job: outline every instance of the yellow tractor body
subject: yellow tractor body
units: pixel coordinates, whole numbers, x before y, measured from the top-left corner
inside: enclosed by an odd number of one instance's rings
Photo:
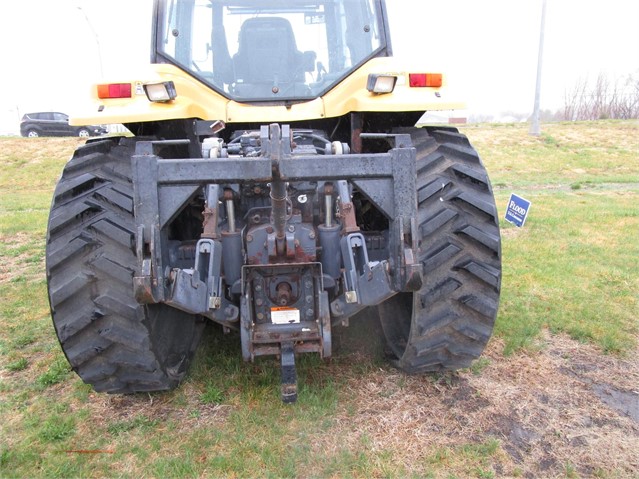
[[[366,329],[372,342],[383,335],[392,364],[410,374],[466,367],[481,354],[491,334],[497,312],[501,278],[501,256],[498,217],[488,176],[478,155],[465,136],[447,125],[416,127],[424,112],[455,110],[465,106],[450,94],[443,72],[429,69],[428,50],[420,51],[423,61],[403,61],[393,57],[385,1],[377,0],[155,0],[151,65],[139,72],[95,84],[86,107],[71,118],[74,125],[123,123],[131,134],[93,139],[77,150],[65,168],[54,195],[47,234],[47,281],[53,321],[61,346],[74,370],[98,391],[124,393],[175,388],[183,378],[207,322],[238,339],[244,361],[274,355],[281,361],[281,394],[285,403],[297,400],[296,355],[312,352],[325,359],[333,355],[332,338],[356,316],[377,326]]]

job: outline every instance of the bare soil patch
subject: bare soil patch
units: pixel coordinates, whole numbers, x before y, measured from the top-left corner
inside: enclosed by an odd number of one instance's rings
[[[500,450],[489,456],[489,467],[496,476],[555,477],[572,470],[582,476],[613,475],[617,477],[635,477],[639,472],[639,362],[637,355],[624,359],[603,355],[593,346],[577,342],[563,335],[552,335],[546,332],[543,336],[543,344],[537,352],[524,352],[508,357],[502,356],[503,346],[499,340],[493,340],[485,354],[484,367],[479,373],[468,370],[436,377],[409,377],[392,370],[381,370],[347,381],[353,400],[341,405],[337,415],[337,431],[318,439],[315,448],[323,452],[347,447],[355,449],[364,442],[378,452],[391,450],[407,470],[422,473],[431,469],[443,474],[468,472],[467,465],[459,462],[459,453],[452,463],[447,463],[445,451],[457,451],[470,444],[481,444],[492,439],[500,442]]]
[[[545,331],[537,351],[524,351],[505,358],[501,340],[493,339],[477,366],[470,370],[440,375],[408,376],[386,366],[371,368],[371,356],[380,351],[347,353],[322,371],[343,383],[337,410],[329,428],[312,433],[311,450],[314,457],[336,457],[343,451],[365,451],[371,456],[390,454],[402,470],[417,476],[447,477],[451,474],[461,477],[565,477],[574,474],[583,477],[637,477],[639,469],[639,360],[636,354],[626,358],[604,355],[594,346],[577,342],[564,335],[555,335]],[[92,421],[86,427],[144,427],[145,422],[153,422],[161,430],[168,421],[174,424],[171,434],[178,436],[195,431],[224,428],[235,405],[203,404],[199,399],[201,393],[193,383],[185,382],[177,394],[109,395],[90,393],[86,401],[73,407],[88,407]],[[366,365],[362,374],[354,374],[356,367],[344,367],[346,359]],[[107,449],[117,449],[118,435],[115,431]],[[464,452],[480,445],[479,456]],[[92,437],[89,430],[78,437]],[[94,444],[77,445],[91,449]],[[498,447],[480,447],[497,443]]]

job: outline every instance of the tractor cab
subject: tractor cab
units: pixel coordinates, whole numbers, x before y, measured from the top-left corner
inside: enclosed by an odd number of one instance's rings
[[[384,24],[381,4],[373,0],[319,0],[315,1],[295,0],[265,2],[261,0],[175,0],[159,3],[154,63],[171,63],[186,71],[229,99],[245,102],[291,100],[308,100],[321,96],[372,57],[388,55],[389,48]]]

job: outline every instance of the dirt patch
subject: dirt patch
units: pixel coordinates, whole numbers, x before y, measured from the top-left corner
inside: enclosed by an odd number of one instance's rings
[[[226,422],[233,409],[231,405],[217,404],[206,404],[199,401],[201,393],[188,383],[181,385],[182,394],[178,397],[173,393],[160,393],[120,395],[103,394],[91,392],[85,400],[71,402],[71,411],[76,413],[81,411],[92,419],[85,421],[77,421],[76,426],[76,435],[77,441],[71,449],[82,451],[91,451],[96,450],[100,453],[110,453],[122,450],[129,451],[119,461],[115,462],[113,471],[119,471],[125,476],[136,476],[135,455],[129,452],[138,447],[146,447],[144,438],[153,437],[159,432],[174,435],[175,440],[170,447],[178,447],[183,437],[188,437],[198,430],[215,429]],[[66,385],[67,391],[60,393],[65,397],[74,386]],[[106,431],[105,435],[95,436],[95,430]],[[49,390],[54,402],[55,391]]]
[[[7,252],[2,257],[3,261],[0,264],[0,284],[14,281],[18,278],[23,277],[30,280],[39,277],[44,269],[45,260],[44,255],[40,255],[41,249],[39,246],[34,246],[34,238],[28,233],[21,232],[10,236],[0,235],[0,241]],[[41,257],[35,261],[36,255]],[[26,250],[22,252],[18,252],[22,249]]]
[[[639,392],[635,391],[621,391],[609,385],[603,384],[593,384],[593,390],[600,399],[609,406],[623,414],[631,417],[634,421],[639,423]]]
[[[564,335],[553,335],[543,332],[539,350],[503,357],[503,345],[499,339],[493,339],[477,367],[452,374],[424,376],[407,376],[360,352],[342,354],[334,362],[321,367],[318,378],[330,375],[340,383],[340,402],[328,425],[308,434],[309,457],[324,458],[339,457],[345,450],[354,455],[363,450],[370,457],[392,457],[399,472],[418,477],[608,477],[639,477],[639,422],[636,415],[639,379],[639,356],[635,353],[626,358],[604,355],[594,346],[577,342]],[[108,435],[103,442],[78,443],[76,448],[115,450],[129,439],[129,431],[137,431],[134,442],[144,435],[144,428],[166,431],[178,438],[200,431],[227,427],[236,405],[203,404],[201,385],[187,380],[176,392],[163,394],[109,395],[93,393],[72,403],[71,410],[86,410],[91,421],[77,422],[77,438],[91,438],[95,430],[106,430]],[[52,399],[71,396],[77,383],[65,382],[46,391]],[[344,367],[345,362],[356,363],[356,367]]]
[[[113,395],[93,393],[89,394],[88,407],[94,420],[92,426],[97,424],[107,429],[114,424],[138,421],[152,423],[165,423],[170,421],[178,425],[179,430],[189,431],[201,427],[209,427],[213,424],[225,422],[233,406],[218,404],[209,404],[199,401],[201,393],[194,388],[192,384],[187,383],[181,387],[180,404],[175,404],[176,396],[169,393],[163,393],[119,395]]]
[[[627,359],[620,359],[616,357],[598,355],[594,347],[582,344],[561,337],[553,341],[548,349],[549,354],[560,357],[565,364],[561,366],[563,373],[570,376],[588,387],[601,401],[621,415],[631,419],[639,425],[639,360],[636,354]]]
[[[392,370],[381,369],[357,378],[348,378],[348,387],[353,399],[340,406],[336,429],[316,442],[317,451],[338,450],[346,445],[357,450],[364,441],[371,450],[379,452],[391,450],[407,470],[419,475],[434,470],[438,473],[468,474],[465,463],[444,463],[437,451],[459,451],[470,444],[484,444],[492,439],[500,442],[499,450],[486,456],[488,468],[498,476],[544,477],[562,475],[572,470],[581,475],[612,473],[622,478],[639,474],[639,423],[636,418],[639,378],[639,361],[635,355],[628,359],[604,356],[593,346],[582,344],[561,335],[557,336],[546,333],[543,337],[544,345],[539,352],[518,354],[507,358],[502,355],[503,347],[499,340],[493,340],[485,354],[489,362],[478,375],[469,370],[437,377],[409,377]]]

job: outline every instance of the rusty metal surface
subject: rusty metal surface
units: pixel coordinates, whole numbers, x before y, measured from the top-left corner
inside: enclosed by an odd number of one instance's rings
[[[339,200],[338,201],[339,217],[343,226],[343,231],[346,233],[358,232],[360,228],[357,224],[354,207],[352,202],[347,202],[345,203]]]
[[[203,232],[201,238],[218,239],[219,206],[218,204],[219,194],[219,185],[206,185],[205,205],[203,215]]]

